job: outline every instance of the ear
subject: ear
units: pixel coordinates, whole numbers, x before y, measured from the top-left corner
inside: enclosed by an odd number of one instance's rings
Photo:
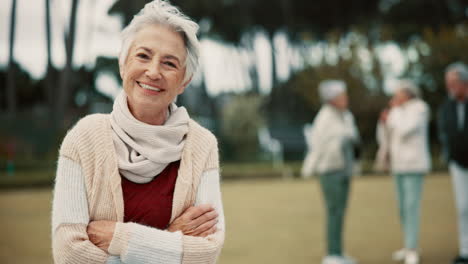
[[[182,94],[183,93],[185,89],[191,81],[193,76],[191,77],[184,83],[183,83],[179,89],[179,90],[178,94]]]

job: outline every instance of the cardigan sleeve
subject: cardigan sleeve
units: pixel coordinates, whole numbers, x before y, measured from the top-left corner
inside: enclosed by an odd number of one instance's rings
[[[195,202],[195,206],[203,204],[211,204],[218,213],[217,231],[213,234],[206,237],[183,236],[183,258],[182,263],[186,264],[197,263],[216,263],[223,247],[225,235],[225,220],[221,194],[219,160],[219,153],[216,140],[213,135],[214,142],[214,146],[211,150],[205,165],[205,168],[200,180],[197,191]]]
[[[52,209],[52,247],[54,263],[77,263],[75,264],[86,263],[92,264],[97,263],[120,263],[118,262],[109,262],[110,260],[107,253],[95,246],[89,239],[86,231],[89,220],[88,204],[84,178],[80,164],[66,157],[61,156],[59,158],[55,183],[54,194]]]
[[[196,237],[183,235],[181,232],[170,232],[134,223],[117,223],[113,238],[109,248],[110,255],[118,255],[124,263],[215,263],[221,251],[224,240],[224,232],[225,228],[223,208],[221,198],[219,168],[213,168],[218,161],[217,147],[210,155],[207,161],[206,169],[201,176],[197,191],[195,203],[194,205],[209,204],[213,205],[218,214],[217,232],[206,237]]]
[[[220,188],[220,176],[219,169],[212,169],[204,172],[197,193],[195,205],[210,204],[214,207],[218,214],[217,231],[213,234],[203,238],[204,237],[183,236],[183,263],[215,263],[221,252],[223,246],[225,233],[225,221]]]

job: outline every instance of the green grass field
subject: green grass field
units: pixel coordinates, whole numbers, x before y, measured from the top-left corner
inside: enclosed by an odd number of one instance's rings
[[[219,263],[223,264],[240,263],[319,263],[324,253],[324,212],[320,190],[316,180],[278,180],[267,180],[226,181],[222,186],[227,226],[226,242]],[[362,263],[367,264],[380,264],[393,263],[390,259],[391,252],[401,247],[402,239],[398,222],[393,182],[389,176],[375,177],[366,176],[354,179],[346,225],[346,251]],[[0,264],[32,263],[39,264],[52,263],[50,249],[50,225],[51,189],[37,189],[36,190],[2,191],[0,196]],[[424,264],[436,264],[449,263],[457,251],[456,219],[450,178],[446,174],[428,176],[424,185],[421,236],[421,247]]]

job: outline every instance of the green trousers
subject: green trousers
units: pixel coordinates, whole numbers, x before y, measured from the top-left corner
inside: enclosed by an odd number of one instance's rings
[[[327,215],[326,219],[327,227],[327,237],[328,255],[342,256],[342,241],[343,225],[350,186],[351,177],[344,172],[335,172],[333,173],[325,173],[320,176],[320,181],[324,199],[325,201]]]
[[[396,185],[397,197],[399,209],[401,226],[404,234],[404,247],[410,249],[417,249],[418,245],[420,224],[420,205],[422,190],[424,175],[423,173],[396,173],[394,177]]]

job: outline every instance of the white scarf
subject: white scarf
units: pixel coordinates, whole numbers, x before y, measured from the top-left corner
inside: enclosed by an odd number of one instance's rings
[[[113,140],[116,151],[118,162],[118,166],[120,174],[129,180],[136,183],[145,183],[149,182],[161,172],[162,172],[169,163],[180,160],[182,151],[185,143],[185,137],[188,131],[189,115],[184,107],[177,107],[174,103],[170,105],[169,117],[163,125],[152,125],[144,123],[136,119],[131,113],[127,104],[127,96],[123,90],[115,100],[111,117],[111,124],[113,132]]]

